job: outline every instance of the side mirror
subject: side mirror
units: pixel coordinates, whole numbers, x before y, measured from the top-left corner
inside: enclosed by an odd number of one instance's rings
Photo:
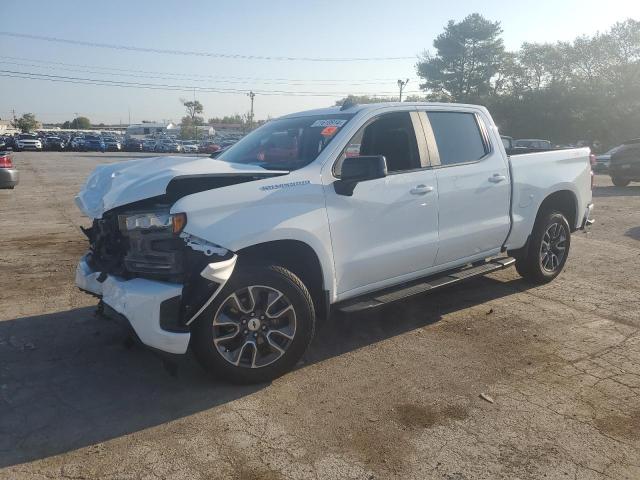
[[[334,189],[338,195],[352,196],[355,187],[360,182],[382,178],[387,176],[387,167],[386,158],[380,154],[376,156],[369,156],[347,157],[342,164],[340,179],[334,182]]]

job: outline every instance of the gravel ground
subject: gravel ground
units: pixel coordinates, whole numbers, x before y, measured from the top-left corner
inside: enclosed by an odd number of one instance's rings
[[[0,192],[0,479],[74,478],[295,479],[567,479],[640,479],[640,184],[615,189],[606,176],[597,176],[595,225],[589,233],[575,233],[566,271],[549,286],[531,288],[511,269],[430,295],[423,296],[371,313],[349,316],[335,315],[323,326],[299,369],[265,386],[239,387],[212,381],[188,355],[171,365],[146,349],[130,345],[122,328],[94,315],[96,300],[74,289],[73,274],[77,260],[87,246],[78,226],[86,225],[72,201],[86,175],[99,163],[116,161],[132,154],[53,153],[16,153],[14,159],[21,172],[21,184],[13,191]]]

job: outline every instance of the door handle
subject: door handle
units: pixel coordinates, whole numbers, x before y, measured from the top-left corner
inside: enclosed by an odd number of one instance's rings
[[[433,187],[422,184],[420,184],[410,190],[410,193],[414,195],[423,195],[429,193],[433,191]]]
[[[488,179],[490,182],[494,183],[498,183],[506,180],[508,178],[502,174],[496,173]]]

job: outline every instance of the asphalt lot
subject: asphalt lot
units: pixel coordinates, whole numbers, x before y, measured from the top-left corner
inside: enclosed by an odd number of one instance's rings
[[[640,183],[626,188],[614,188],[606,176],[597,176],[595,224],[589,233],[575,233],[566,271],[549,286],[530,288],[512,268],[430,296],[423,296],[371,313],[354,316],[335,315],[323,326],[300,368],[268,385],[240,388],[211,380],[189,356],[170,367],[150,351],[129,344],[121,327],[94,315],[96,300],[76,290],[72,281],[76,262],[87,246],[78,226],[87,224],[72,202],[88,172],[101,162],[119,161],[133,154],[15,153],[22,183],[13,191],[0,191],[0,479],[74,478],[297,479],[560,479],[640,479]],[[479,397],[481,393],[492,397],[494,404]]]

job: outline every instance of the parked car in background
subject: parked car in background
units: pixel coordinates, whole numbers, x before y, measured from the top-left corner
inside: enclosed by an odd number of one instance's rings
[[[513,153],[530,153],[546,151],[553,149],[552,143],[548,140],[532,139],[518,139],[513,142]]]
[[[148,152],[154,152],[155,150],[156,143],[157,143],[155,139],[146,139],[143,141],[142,148],[143,146],[143,151]]]
[[[626,187],[631,181],[640,182],[640,137],[626,142],[616,148],[614,153],[610,155],[609,174],[614,185],[621,187]]]
[[[609,169],[609,165],[610,161],[612,155],[622,147],[622,145],[619,145],[602,154],[596,156],[596,160],[593,169],[595,173],[607,173]]]
[[[163,138],[156,143],[155,148],[155,152],[173,153],[177,153],[181,152],[182,148],[180,144],[176,140],[169,138]]]
[[[142,151],[143,149],[143,143],[141,140],[134,138],[129,138],[124,141],[123,148],[126,151],[131,152],[135,152]]]
[[[71,149],[77,151],[82,150],[84,143],[84,137],[82,136],[76,136],[74,137],[73,137],[70,143]]]
[[[14,150],[18,151],[27,150],[33,150],[40,151],[44,148],[42,142],[38,136],[34,134],[25,133],[19,134],[15,142]]]
[[[65,149],[66,145],[63,139],[59,137],[55,136],[51,136],[46,138],[45,143],[45,149],[52,151],[62,151]]]
[[[116,139],[112,137],[105,137],[104,136],[103,141],[105,145],[105,149],[108,151],[120,151],[122,147],[121,148],[121,143]]]
[[[486,108],[470,105],[415,103],[383,103],[329,108],[292,114],[269,122],[249,134],[216,159],[167,157],[135,160],[98,166],[75,199],[79,209],[94,222],[86,232],[89,250],[76,267],[76,286],[101,298],[105,313],[128,320],[143,344],[179,355],[191,350],[205,368],[235,382],[252,383],[270,381],[294,367],[310,344],[316,325],[333,311],[356,312],[378,307],[513,265],[528,282],[546,284],[561,274],[570,252],[571,233],[591,223],[592,199],[589,148],[510,156],[504,154],[494,122]]]
[[[205,142],[205,143],[200,144],[199,149],[200,152],[205,153],[209,153],[211,154],[216,152],[222,149],[222,148],[219,144],[209,142]]]
[[[4,145],[3,149],[0,151],[4,151],[5,149],[9,149],[13,150],[15,147],[15,138],[12,134],[7,136],[3,137]]]
[[[106,146],[101,136],[95,135],[85,135],[83,143],[81,149],[84,151],[98,151],[105,152]]]
[[[198,153],[199,151],[199,147],[196,141],[190,140],[192,141],[183,141],[182,144],[182,151],[185,153]]]
[[[5,151],[0,153],[0,189],[12,189],[18,184],[19,178],[18,170],[14,166],[12,162],[11,154]]]

